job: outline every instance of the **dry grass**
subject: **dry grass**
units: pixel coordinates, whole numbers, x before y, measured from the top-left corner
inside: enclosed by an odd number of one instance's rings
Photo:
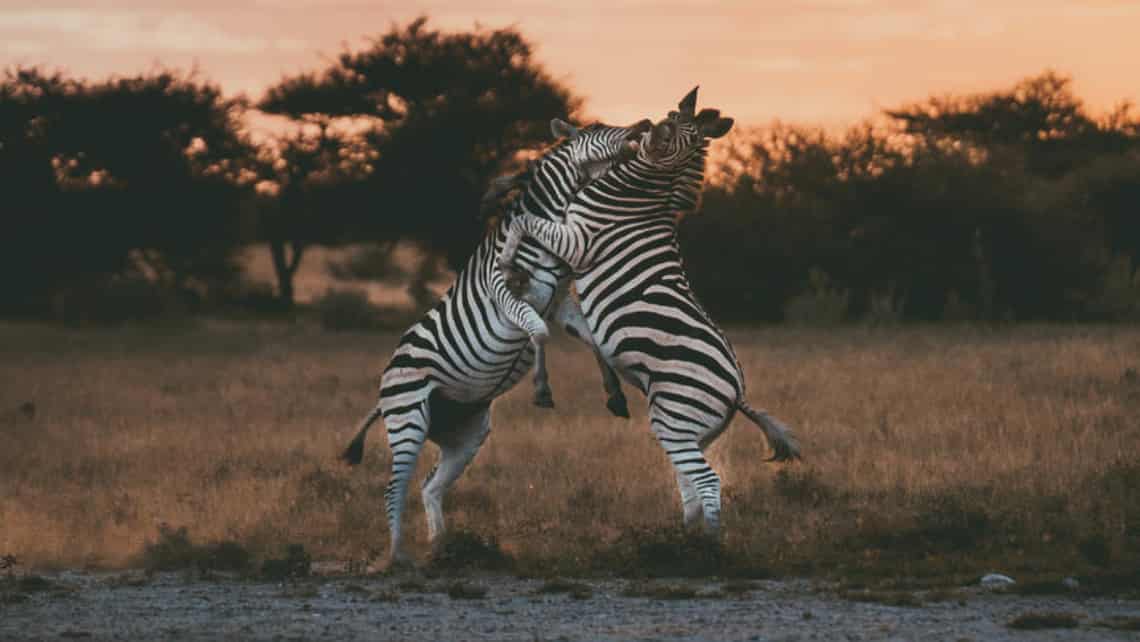
[[[1123,373],[1140,365],[1140,329],[1054,326],[1001,329],[940,328],[804,330],[776,328],[730,332],[750,381],[750,399],[796,427],[805,447],[806,463],[784,468],[762,463],[766,451],[761,433],[739,418],[710,455],[725,479],[725,547],[710,558],[717,570],[745,568],[751,573],[825,572],[856,576],[883,572],[962,577],[990,568],[1013,574],[1052,572],[1089,576],[1111,567],[1124,584],[1140,566],[1140,467],[1136,463],[1140,384]],[[335,460],[358,420],[371,406],[396,334],[324,334],[305,326],[206,323],[187,329],[72,330],[15,324],[0,325],[0,550],[31,566],[136,565],[161,524],[186,528],[195,543],[237,541],[262,559],[299,543],[318,560],[368,561],[384,551],[387,537],[382,506],[388,459],[383,432],[373,433],[363,467],[348,470]],[[556,344],[551,352],[556,411],[532,408],[526,383],[496,403],[492,437],[448,499],[450,526],[473,530],[494,541],[523,567],[567,574],[618,568],[669,547],[653,539],[681,520],[671,469],[647,431],[643,405],[631,390],[632,422],[610,418],[591,357],[574,345]],[[414,495],[406,519],[419,558],[427,555],[422,511]],[[421,477],[436,457],[431,449],[421,461]]]

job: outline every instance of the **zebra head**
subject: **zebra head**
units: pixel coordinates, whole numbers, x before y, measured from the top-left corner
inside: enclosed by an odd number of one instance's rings
[[[638,139],[652,128],[651,120],[644,119],[628,127],[614,126],[596,123],[580,128],[560,119],[555,118],[551,122],[551,131],[555,137],[565,139],[562,143],[571,163],[579,168],[583,179],[592,180],[604,174],[616,161],[635,155],[638,149]]]
[[[731,118],[721,117],[718,109],[703,109],[698,113],[694,113],[698,88],[694,87],[678,104],[678,110],[669,112],[668,116],[653,126],[642,138],[638,156],[642,160],[662,169],[672,169],[680,167],[689,161],[692,155],[705,147],[707,139],[719,138],[728,133],[735,121]]]

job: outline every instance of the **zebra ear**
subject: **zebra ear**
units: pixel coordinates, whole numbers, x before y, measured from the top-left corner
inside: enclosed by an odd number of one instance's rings
[[[703,136],[707,138],[720,138],[730,131],[734,123],[734,119],[730,118],[716,118],[700,123],[700,130]]]
[[[579,133],[579,129],[570,123],[558,118],[552,119],[550,124],[552,133],[555,138],[573,138]]]
[[[682,117],[691,118],[694,116],[698,90],[699,86],[692,89],[678,104],[678,109]]]
[[[719,109],[708,108],[704,108],[694,117],[694,122],[700,125],[714,121],[719,118],[720,114]]]
[[[630,131],[625,140],[636,140],[640,139],[641,135],[649,131],[653,127],[653,123],[648,119],[643,119],[629,127]]]

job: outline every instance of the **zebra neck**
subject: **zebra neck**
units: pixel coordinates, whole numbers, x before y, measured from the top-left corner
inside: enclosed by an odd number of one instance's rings
[[[580,188],[584,178],[581,170],[570,158],[568,152],[558,150],[541,161],[525,191],[517,200],[511,214],[515,216],[531,215],[546,219],[563,220],[566,207]]]

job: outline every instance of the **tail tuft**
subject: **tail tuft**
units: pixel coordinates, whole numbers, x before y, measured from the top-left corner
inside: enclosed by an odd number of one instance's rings
[[[357,465],[361,463],[364,452],[364,433],[360,433],[353,439],[343,453],[341,454],[340,459],[344,461],[349,465]]]
[[[761,428],[767,439],[769,446],[773,451],[773,455],[767,461],[782,462],[800,460],[801,456],[799,443],[789,428],[762,410],[756,410],[742,400],[739,404],[739,408],[744,414]]]
[[[368,431],[371,426],[382,413],[381,406],[378,404],[359,425],[357,433],[340,457],[344,461],[350,465],[357,465],[362,461],[364,450],[365,439]]]

